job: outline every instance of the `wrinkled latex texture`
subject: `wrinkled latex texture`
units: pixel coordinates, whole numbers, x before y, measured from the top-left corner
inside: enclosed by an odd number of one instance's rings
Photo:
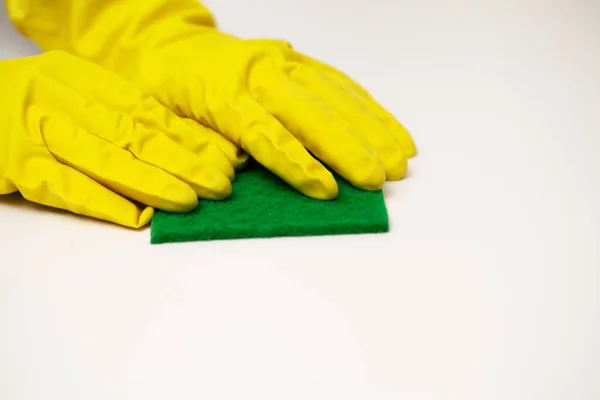
[[[277,175],[306,195],[317,199],[331,199],[337,197],[337,184],[323,163],[357,187],[367,190],[380,190],[386,181],[405,177],[408,159],[416,154],[415,144],[407,130],[360,85],[335,68],[298,52],[287,42],[276,40],[244,40],[219,31],[210,12],[196,0],[122,0],[118,1],[96,0],[7,0],[10,18],[19,30],[45,50],[63,49],[91,60],[118,73],[182,117],[190,118],[219,132]]]
[[[195,122],[186,121],[119,76],[89,61],[63,51],[51,51],[37,56],[0,61],[0,194],[19,192],[29,201],[133,228],[142,227],[150,221],[155,209],[177,212],[188,212],[197,206],[198,198],[223,199],[231,193],[231,181],[235,174],[233,165],[211,138],[212,133],[205,134],[206,129]]]

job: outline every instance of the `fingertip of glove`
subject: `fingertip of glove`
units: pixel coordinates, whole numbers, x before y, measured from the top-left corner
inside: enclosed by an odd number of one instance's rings
[[[232,186],[230,181],[227,181],[229,185],[223,185],[223,187],[219,190],[214,191],[210,197],[207,197],[207,199],[214,200],[223,200],[227,198],[231,195],[232,191]]]
[[[213,146],[209,148],[212,150],[212,155],[207,149],[203,155],[203,159],[209,164],[213,166],[227,177],[231,181],[235,179],[235,169],[233,164],[229,158],[216,146]]]
[[[234,167],[231,163],[227,162],[226,165],[224,162],[220,169],[230,182],[235,180],[235,175],[236,175]]]
[[[186,190],[182,190],[179,194],[176,204],[175,201],[171,209],[165,209],[165,211],[169,211],[174,212],[183,213],[191,211],[198,205],[198,196],[194,190],[190,187],[186,185]]]
[[[414,157],[417,153],[416,145],[412,137],[407,133],[409,132],[404,131],[404,135],[400,134],[397,135],[397,141],[403,153],[406,158],[410,158]]]
[[[412,158],[416,156],[417,154],[417,149],[415,144],[413,143],[409,144],[411,145],[405,146],[406,148],[403,149],[405,154],[406,158]]]
[[[212,174],[209,179],[204,179],[204,185],[196,187],[196,192],[199,197],[204,199],[211,200],[222,200],[228,197],[232,192],[232,184],[230,180],[225,175],[217,174]]]
[[[394,181],[401,180],[405,175],[408,167],[407,158],[402,154],[392,160],[388,160],[386,163],[386,179],[389,181]]]
[[[328,170],[324,170],[319,174],[320,176],[316,179],[312,179],[304,184],[300,191],[309,197],[320,200],[330,200],[334,199],[338,196],[339,190],[336,182],[332,174]]]
[[[314,190],[307,193],[305,194],[308,196],[315,199],[322,200],[332,200],[338,197],[338,189],[337,184],[333,187],[325,187],[321,188],[318,190]]]
[[[349,180],[353,186],[364,190],[373,191],[380,190],[385,183],[387,175],[386,170],[380,162],[367,162],[369,163],[364,163],[354,170],[352,176]]]
[[[141,213],[139,217],[137,227],[140,228],[145,226],[150,222],[153,217],[154,213],[154,208],[150,207],[146,207]]]
[[[154,214],[154,208],[150,206],[145,206],[140,212],[140,208],[133,204],[131,204],[132,209],[135,210],[135,214],[129,213],[122,215],[115,216],[115,218],[100,218],[123,226],[128,228],[135,229],[140,229],[144,227],[149,224]]]
[[[249,154],[244,151],[243,149],[239,148],[238,148],[235,155],[231,161],[232,161],[233,166],[236,171],[239,171],[244,169],[248,163],[249,159]]]

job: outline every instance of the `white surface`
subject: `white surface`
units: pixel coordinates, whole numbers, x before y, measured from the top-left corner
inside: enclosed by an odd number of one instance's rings
[[[362,83],[410,128],[421,152],[410,164],[410,178],[385,187],[393,231],[385,235],[230,241],[150,246],[148,230],[136,232],[28,205],[11,196],[0,200],[0,400],[140,399],[321,399],[600,400],[600,252],[600,121],[600,4],[596,1],[387,1],[306,0],[302,2],[214,0],[208,2],[224,30],[248,37],[262,36],[289,39],[298,49],[336,65]],[[15,34],[4,19],[0,21],[0,56],[30,55],[36,50]]]

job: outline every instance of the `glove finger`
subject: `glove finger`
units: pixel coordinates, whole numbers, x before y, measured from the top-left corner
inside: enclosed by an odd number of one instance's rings
[[[129,116],[138,124],[142,124],[150,130],[159,132],[201,159],[203,164],[210,164],[218,169],[231,180],[235,175],[233,167],[227,157],[206,133],[206,130],[192,128],[173,112],[160,104],[157,100],[146,94],[117,75],[93,63],[61,53],[61,63],[50,63],[46,66],[55,83],[71,90],[61,90],[57,93],[65,96],[59,101],[69,101],[62,104],[73,104],[75,96],[83,101],[74,104],[86,105],[86,100],[91,98],[110,109]],[[82,121],[101,122],[98,116],[94,117],[90,110],[78,109],[76,115],[80,113],[83,115]],[[85,67],[86,73],[67,74],[63,71],[80,70]],[[58,65],[63,68],[58,70]]]
[[[74,123],[119,148],[132,153],[137,159],[167,172],[190,186],[200,198],[215,200],[220,200],[230,195],[232,190],[231,181],[219,168],[199,157],[191,151],[179,145],[176,140],[195,135],[190,126],[181,120],[174,119],[163,125],[156,122],[163,118],[167,118],[164,108],[152,105],[153,101],[146,99],[146,104],[140,103],[138,108],[154,109],[157,113],[145,115],[143,111],[133,111],[142,117],[134,120],[130,115],[107,108],[103,103],[91,100],[78,92],[50,81],[44,91],[50,104],[68,104],[67,112]],[[232,179],[235,171],[228,160],[213,142],[205,141],[206,147],[195,149],[199,152],[213,150],[222,157],[222,167],[228,167],[228,172]],[[174,139],[166,136],[159,126],[172,132]]]
[[[124,114],[118,115],[106,112],[107,117],[103,120],[97,119],[88,119],[84,122],[77,121],[85,128],[119,148],[129,151],[139,160],[149,165],[162,169],[190,186],[201,199],[220,200],[229,196],[232,191],[231,180],[212,164],[207,163],[190,151],[182,147],[159,131],[151,128],[141,123],[132,124],[128,116]],[[233,166],[226,160],[231,171],[229,176],[234,177]]]
[[[295,53],[294,58],[315,69],[327,79],[345,89],[353,92],[368,109],[378,117],[400,144],[406,157],[411,158],[416,155],[416,146],[410,134],[404,126],[388,111],[382,106],[360,85],[345,74],[337,69],[320,61],[311,58],[302,54]]]
[[[59,161],[76,169],[108,188],[128,198],[161,210],[173,212],[187,212],[196,207],[198,200],[197,196],[191,187],[159,168],[154,167],[138,160],[128,151],[117,147],[105,140],[59,116],[55,111],[51,117],[42,118],[40,124],[41,132],[48,149]],[[73,190],[83,190],[73,186]]]
[[[194,119],[188,118],[181,118],[187,123],[218,146],[219,148],[228,159],[235,170],[240,170],[247,164],[249,157],[247,153],[224,136],[211,128],[202,124]]]
[[[129,114],[136,122],[151,131],[162,133],[156,137],[159,142],[166,143],[168,138],[182,149],[187,150],[187,156],[182,156],[181,162],[188,162],[191,156],[195,156],[196,164],[201,161],[203,165],[210,165],[216,168],[230,180],[235,179],[235,171],[231,161],[214,140],[215,133],[211,139],[208,133],[208,129],[198,124],[194,126],[184,121],[151,97],[141,97],[139,101],[139,107]],[[107,102],[103,102],[110,108],[118,111]],[[164,139],[158,139],[161,135]]]
[[[296,136],[301,143],[317,157],[356,187],[367,190],[377,190],[382,188],[386,177],[384,168],[376,154],[371,150],[368,143],[361,136],[356,134],[350,124],[339,115],[335,110],[325,103],[321,99],[281,73],[269,72],[269,80],[264,80],[265,86],[257,89],[255,95],[259,102],[292,133]]]
[[[132,228],[140,228],[149,223],[154,213],[153,207],[145,207],[141,210],[136,205],[87,176],[67,165],[62,164],[54,159],[52,155],[45,150],[38,150],[38,154],[29,158],[24,168],[27,172],[27,178],[18,180],[17,187],[24,198],[30,201],[47,206],[65,210],[82,215]]]
[[[229,134],[231,139],[239,145],[261,164],[305,195],[318,199],[334,199],[338,193],[337,183],[331,173],[312,157],[299,141],[259,104],[249,96],[238,96],[236,103],[232,104],[232,116],[241,116],[241,118],[231,118],[220,123],[227,125],[223,132]]]
[[[407,161],[402,148],[386,127],[381,122],[378,117],[363,105],[357,102],[355,96],[343,90],[339,86],[331,84],[323,79],[313,68],[300,64],[296,64],[287,69],[289,77],[320,98],[328,105],[332,107],[347,121],[354,131],[363,136],[382,162],[386,171],[387,180],[397,180],[403,177],[407,168]]]
[[[371,97],[355,96],[356,100],[378,117],[383,124],[394,137],[401,147],[403,152],[407,158],[411,158],[415,156],[417,151],[415,143],[410,134],[404,126],[389,112]],[[342,85],[342,83],[338,81],[338,85]]]

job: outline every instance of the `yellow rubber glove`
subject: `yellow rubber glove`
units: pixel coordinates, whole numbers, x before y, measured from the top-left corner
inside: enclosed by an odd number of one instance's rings
[[[234,169],[224,153],[196,126],[192,126],[116,74],[66,52],[52,51],[38,56],[0,61],[0,182],[0,194],[19,192],[30,201],[134,228],[141,227],[150,221],[154,208],[175,212],[186,212],[196,207],[199,198],[222,199],[230,194]],[[141,208],[132,201],[142,203]]]
[[[337,186],[333,177],[317,159],[326,164],[357,187],[369,190],[380,189],[386,181],[403,178],[407,168],[407,159],[416,153],[414,142],[399,122],[355,82],[334,68],[297,52],[288,43],[271,40],[244,40],[219,32],[209,11],[195,0],[86,0],[7,0],[10,18],[18,29],[44,49],[64,49],[94,61],[120,74],[179,115],[192,118],[220,132],[276,174],[308,196],[321,199],[331,199],[337,195]]]

